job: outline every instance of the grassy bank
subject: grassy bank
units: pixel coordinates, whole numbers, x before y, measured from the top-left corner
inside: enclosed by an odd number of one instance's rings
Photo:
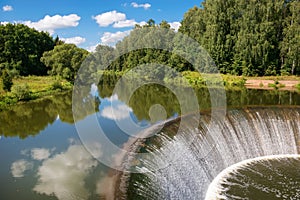
[[[13,85],[10,92],[7,92],[2,89],[2,81],[0,78],[0,110],[17,103],[36,99],[51,95],[56,94],[63,91],[70,90],[73,86],[65,80],[55,78],[57,77],[47,76],[29,76],[27,77],[18,77],[13,80]]]
[[[164,74],[163,79],[164,83],[169,84],[178,85],[197,88],[208,87],[221,87],[225,86],[226,89],[241,88],[245,86],[246,80],[243,76],[237,76],[218,74],[207,74],[191,71],[186,71],[176,74],[171,73],[164,71],[166,72],[162,72]],[[99,75],[114,76],[118,77],[127,76],[131,79],[136,80],[147,82],[151,82],[151,80],[160,80],[161,75],[161,71],[155,72],[150,72],[148,73],[144,71],[140,72],[141,71],[127,71],[129,72],[124,71],[118,72],[106,70],[106,71],[99,72]]]
[[[244,88],[263,89],[268,90],[272,89],[287,90],[296,90],[300,91],[300,76],[272,76],[254,77],[250,77],[219,74],[207,74],[196,72],[188,71],[184,71],[179,74],[175,75],[168,75],[168,72],[162,72],[166,74],[165,75],[164,82],[170,84],[191,86],[195,88],[210,87],[222,87],[224,86],[226,90],[239,90]],[[107,75],[111,75],[119,77],[130,74],[130,78],[138,80],[147,81],[158,78],[160,74],[155,72],[148,73],[144,72],[133,71],[123,72],[105,71],[98,74],[103,73]],[[149,76],[145,76],[145,74],[152,74]],[[184,76],[185,80],[181,78]]]

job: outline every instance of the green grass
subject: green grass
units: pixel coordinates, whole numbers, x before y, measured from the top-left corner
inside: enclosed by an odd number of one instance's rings
[[[281,83],[277,80],[275,80],[274,83],[270,83],[269,82],[268,87],[273,87],[275,89],[284,88],[285,86],[285,85]]]
[[[224,85],[226,89],[237,87],[244,87],[246,80],[245,78],[241,76],[237,76],[220,74],[200,74],[199,72],[195,72],[185,71],[187,72],[182,72],[182,74],[189,82],[192,86],[196,87],[200,87],[208,85],[213,86],[213,85],[220,86]]]
[[[20,77],[13,79],[13,84],[11,92],[7,92],[2,89],[2,81],[0,77],[0,110],[5,108],[10,105],[13,105],[20,101],[24,101],[41,98],[42,97],[52,95],[60,92],[64,90],[70,90],[73,85],[65,80],[59,79],[55,77],[49,76],[30,76],[26,77]]]

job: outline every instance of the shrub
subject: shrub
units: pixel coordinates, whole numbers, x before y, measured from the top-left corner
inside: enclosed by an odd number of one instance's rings
[[[53,90],[63,90],[63,86],[61,82],[60,81],[56,81],[52,83],[51,88]]]
[[[11,91],[11,88],[13,84],[12,77],[5,69],[2,73],[1,80],[2,78],[2,84],[3,90],[8,91],[8,92]]]
[[[19,85],[12,87],[12,93],[19,101],[22,100],[30,100],[31,98],[31,93],[28,85],[26,84],[22,85]]]

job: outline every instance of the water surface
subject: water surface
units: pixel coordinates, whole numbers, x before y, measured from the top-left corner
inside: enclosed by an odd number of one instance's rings
[[[1,162],[0,175],[0,199],[97,199],[101,197],[108,198],[114,193],[114,188],[117,177],[115,171],[102,164],[87,151],[82,144],[75,128],[72,113],[72,93],[66,93],[35,101],[20,104],[0,112],[0,158]],[[133,95],[128,104],[123,102],[120,94],[114,94],[108,84],[99,85],[98,89],[91,91],[85,100],[94,102],[97,108],[94,112],[82,114],[80,121],[84,121],[96,116],[100,124],[106,132],[109,139],[115,144],[120,147],[129,140],[130,136],[121,131],[115,122],[116,119],[120,121],[129,118],[142,126],[146,127],[162,119],[151,119],[148,112],[152,105],[161,104],[165,109],[167,119],[174,118],[180,115],[180,107],[173,93],[167,89],[162,87],[147,85],[137,90]],[[291,106],[300,105],[300,97],[297,92],[250,90],[245,89],[234,91],[227,91],[227,104],[229,108],[233,108],[254,105],[284,105]],[[199,101],[200,109],[205,112],[211,108],[209,91],[200,89],[196,93]],[[105,149],[99,148],[97,152],[100,156]],[[113,101],[114,107],[111,107]]]

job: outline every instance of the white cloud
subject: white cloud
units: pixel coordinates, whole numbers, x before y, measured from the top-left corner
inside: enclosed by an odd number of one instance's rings
[[[138,23],[134,20],[125,20],[123,21],[119,21],[113,24],[113,27],[116,28],[133,27],[131,26],[133,26]]]
[[[97,24],[101,27],[106,27],[116,22],[122,21],[126,20],[126,15],[124,13],[120,13],[114,10],[115,11],[112,11],[100,14],[92,18],[96,20]]]
[[[20,22],[28,26],[36,29],[40,31],[47,31],[51,34],[53,34],[55,30],[55,29],[59,29],[64,28],[74,27],[78,26],[81,17],[76,14],[72,14],[63,16],[57,15],[51,16],[47,15],[42,19],[37,22],[26,21]]]
[[[137,4],[136,2],[132,2],[131,5],[132,7],[137,8],[141,8],[141,7],[145,9],[149,9],[151,6],[152,5],[148,3],[142,4]]]
[[[131,30],[127,30],[129,31],[120,32],[122,31],[115,32],[117,33],[106,32],[102,35],[101,39],[101,43],[105,45],[111,45],[111,46],[115,45],[115,43],[121,40],[126,36],[129,35]]]
[[[95,44],[97,45],[93,45],[86,48],[87,51],[91,52],[95,52],[96,48],[99,44]]]
[[[0,21],[0,25],[6,25],[10,23],[6,21],[5,21],[1,22]]]
[[[100,114],[102,117],[114,120],[120,120],[125,119],[130,117],[130,112],[132,112],[132,109],[126,105],[118,105],[113,107],[111,106],[105,107],[101,112]]]
[[[27,161],[23,159],[16,161],[12,163],[11,168],[11,172],[14,178],[19,178],[24,177],[24,172],[27,170],[32,169],[33,165],[32,163]]]
[[[179,28],[181,25],[181,23],[179,22],[170,22],[169,24],[171,27],[173,29],[177,32]]]
[[[132,27],[137,24],[142,26],[146,24],[146,23],[145,21],[139,22],[134,21],[136,20],[123,20],[125,21],[120,21],[113,24],[113,27],[116,28]]]
[[[119,178],[120,178],[118,173],[114,174],[111,173],[107,174],[102,174],[102,173],[98,176],[102,178],[99,180],[98,181],[96,185],[96,193],[98,194],[105,199],[115,199],[115,192],[116,188]]]
[[[147,24],[147,22],[143,21],[139,23],[138,24],[138,25],[143,26]]]
[[[87,40],[86,39],[82,37],[76,36],[77,37],[65,38],[60,38],[61,40],[65,42],[65,43],[78,45],[83,43]]]
[[[75,196],[78,199],[88,199],[89,195],[88,191],[85,187],[85,180],[89,174],[92,169],[98,165],[98,163],[85,149],[82,145],[71,145],[66,152],[60,153],[49,159],[45,160],[38,170],[38,182],[33,190],[41,194],[51,195],[55,195],[58,199],[62,200],[73,200]]]
[[[50,151],[49,149],[39,148],[35,148],[31,150],[31,157],[36,160],[41,160],[48,159],[50,155]]]
[[[2,10],[5,12],[12,11],[13,9],[13,7],[9,5],[6,5],[2,7]]]

